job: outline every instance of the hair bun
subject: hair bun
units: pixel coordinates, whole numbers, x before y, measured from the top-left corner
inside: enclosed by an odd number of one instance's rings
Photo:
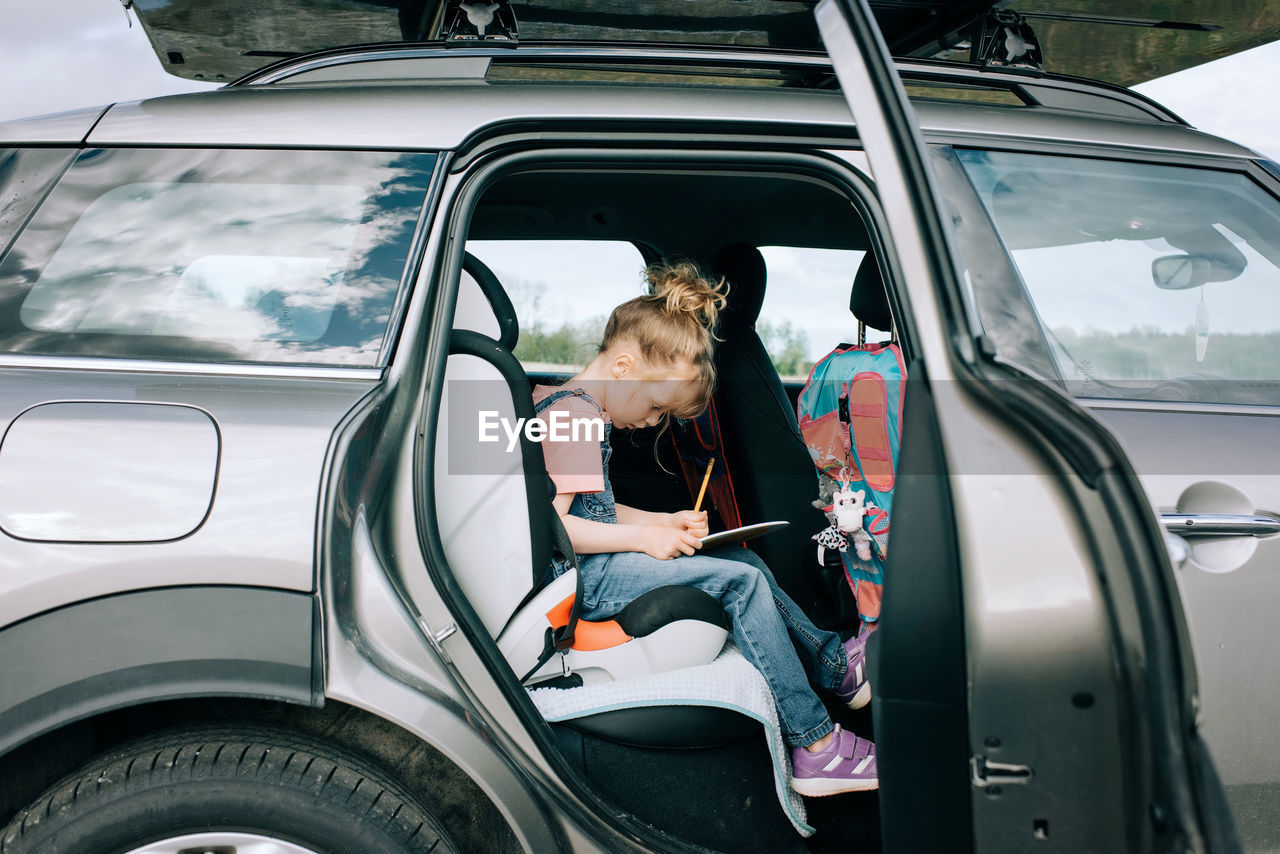
[[[726,302],[727,284],[723,281],[714,285],[706,279],[696,265],[688,260],[673,263],[657,262],[648,266],[644,271],[653,298],[665,302],[665,311],[670,314],[685,314],[709,329],[714,328],[718,317]]]

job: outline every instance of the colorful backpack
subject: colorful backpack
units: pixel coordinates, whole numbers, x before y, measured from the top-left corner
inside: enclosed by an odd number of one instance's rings
[[[900,440],[905,371],[900,350],[893,342],[858,345],[841,345],[815,364],[798,399],[797,412],[802,436],[819,473],[819,496],[836,495],[835,503],[849,503],[859,490],[865,513],[860,531],[835,535],[835,526],[815,536],[821,548],[837,548],[848,581],[854,593],[862,620],[871,624],[878,619]]]

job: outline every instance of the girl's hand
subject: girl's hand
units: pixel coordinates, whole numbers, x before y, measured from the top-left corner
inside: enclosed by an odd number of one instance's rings
[[[680,555],[693,555],[701,546],[699,538],[688,531],[665,525],[644,525],[641,529],[641,544],[643,552],[655,558],[662,560],[672,559]]]
[[[707,536],[709,532],[709,528],[707,511],[682,510],[669,515],[669,524],[673,527],[679,528],[699,538]]]

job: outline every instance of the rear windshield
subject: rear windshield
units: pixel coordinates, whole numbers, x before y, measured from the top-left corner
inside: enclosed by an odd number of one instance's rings
[[[364,152],[145,150],[89,150],[77,159],[0,262],[0,352],[216,362],[376,367],[383,359],[388,327],[434,163],[434,155]]]

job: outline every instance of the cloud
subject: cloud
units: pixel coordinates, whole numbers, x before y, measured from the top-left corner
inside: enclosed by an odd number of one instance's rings
[[[135,18],[131,28],[122,6],[109,0],[61,0],[56,3],[25,3],[6,9],[4,33],[0,38],[0,65],[5,83],[0,89],[0,121],[167,94],[208,89],[214,85],[181,79],[165,72]]]
[[[1274,160],[1280,160],[1280,115],[1274,105],[1275,72],[1280,63],[1280,41],[1247,51],[1144,83],[1132,88],[1167,107],[1199,129],[1249,147]]]

